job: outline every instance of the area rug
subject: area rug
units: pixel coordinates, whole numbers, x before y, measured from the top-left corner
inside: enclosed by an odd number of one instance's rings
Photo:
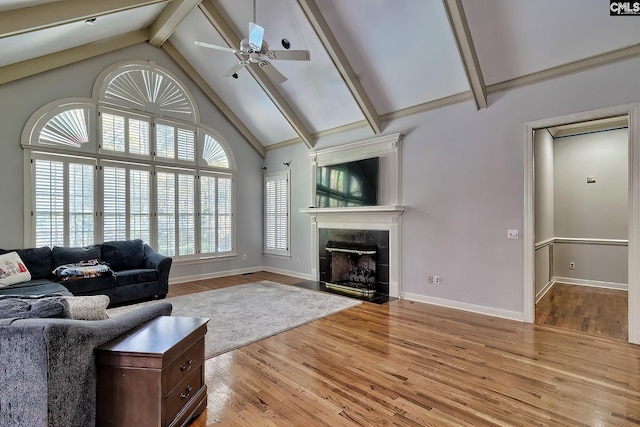
[[[267,281],[252,283],[155,301],[151,301],[107,310],[109,317],[113,317],[141,306],[166,301],[173,305],[172,315],[210,318],[205,339],[205,358],[207,359],[340,311],[360,304],[360,301],[345,297],[317,292]]]

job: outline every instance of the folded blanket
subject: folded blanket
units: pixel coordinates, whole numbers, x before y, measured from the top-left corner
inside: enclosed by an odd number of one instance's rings
[[[112,275],[113,273],[109,266],[105,263],[94,260],[86,261],[78,263],[62,265],[56,268],[53,272],[59,280],[63,281],[97,277],[105,275]]]

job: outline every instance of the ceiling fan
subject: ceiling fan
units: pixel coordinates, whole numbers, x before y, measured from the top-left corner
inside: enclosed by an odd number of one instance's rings
[[[223,74],[226,77],[233,76],[237,78],[237,72],[244,67],[256,64],[259,68],[263,69],[268,76],[277,83],[282,83],[288,79],[274,67],[269,61],[274,60],[287,60],[306,61],[310,60],[310,54],[308,50],[270,50],[267,43],[263,38],[264,34],[264,28],[254,22],[249,23],[249,28],[248,37],[242,40],[238,49],[221,46],[200,41],[195,41],[195,44],[199,46],[233,53],[240,56],[240,61]],[[254,1],[254,20],[255,22],[255,1]],[[288,46],[288,42],[283,45]]]

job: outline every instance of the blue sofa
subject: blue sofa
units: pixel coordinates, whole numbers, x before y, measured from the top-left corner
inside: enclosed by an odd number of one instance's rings
[[[0,249],[0,255],[12,251],[17,252],[30,273],[33,280],[0,288],[0,295],[73,295],[77,296],[96,295],[107,295],[110,299],[110,305],[117,305],[145,299],[164,298],[168,291],[168,280],[172,259],[156,252],[141,240],[110,241],[85,247],[47,247],[11,250]],[[73,264],[94,259],[108,264],[113,273],[97,277],[60,281],[52,272],[61,265]]]

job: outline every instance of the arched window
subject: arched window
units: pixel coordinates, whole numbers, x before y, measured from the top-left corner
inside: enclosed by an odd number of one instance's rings
[[[150,61],[118,63],[103,71],[94,84],[93,98],[68,98],[47,104],[33,114],[24,129],[22,141],[31,169],[31,181],[24,185],[31,198],[28,215],[32,218],[30,230],[31,245],[48,245],[83,246],[96,242],[140,238],[164,254],[183,259],[235,255],[234,192],[235,163],[230,148],[222,136],[200,123],[197,107],[188,91],[171,73]]]

